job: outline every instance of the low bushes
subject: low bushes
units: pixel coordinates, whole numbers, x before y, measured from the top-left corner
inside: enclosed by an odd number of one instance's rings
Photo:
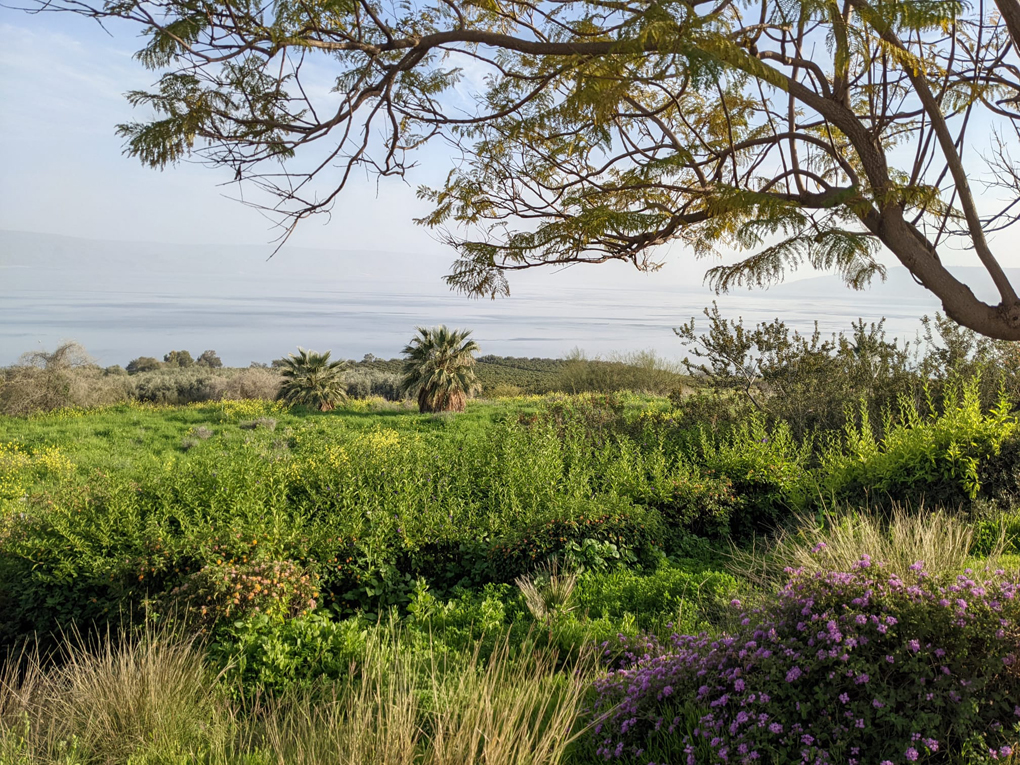
[[[876,437],[866,411],[862,409],[857,418],[850,417],[843,438],[833,439],[821,454],[825,492],[839,499],[869,495],[877,500],[914,501],[935,498],[943,505],[962,505],[980,496],[985,488],[980,481],[988,465],[997,459],[1005,446],[1009,452],[1016,449],[1012,442],[1017,432],[1017,419],[1008,400],[1002,398],[989,412],[982,409],[978,389],[978,380],[974,379],[956,389],[949,388],[944,407],[923,417],[912,401],[902,401],[898,411],[887,415],[882,437]],[[1000,493],[1004,487],[994,486]]]
[[[982,413],[966,390],[953,408],[888,427],[884,438],[833,440],[819,456],[811,441],[797,441],[787,428],[753,417],[731,429],[679,431],[656,406],[640,405],[653,416],[635,416],[622,399],[598,396],[512,404],[496,420],[457,430],[397,412],[383,412],[365,428],[320,415],[299,418],[272,401],[224,401],[212,408],[147,410],[134,407],[95,415],[104,435],[125,429],[132,454],[151,432],[164,432],[173,454],[105,455],[102,468],[73,463],[73,442],[91,427],[92,416],[23,422],[36,433],[59,428],[73,434],[58,469],[47,446],[6,445],[0,457],[0,634],[4,640],[69,624],[102,621],[184,585],[184,578],[229,557],[237,565],[291,564],[321,579],[320,604],[350,613],[408,606],[417,577],[443,596],[457,587],[510,582],[554,556],[573,568],[600,571],[623,565],[651,569],[660,555],[680,555],[693,536],[743,541],[819,509],[819,501],[865,487],[890,499],[955,490],[971,508],[992,507],[989,491],[1013,480],[988,472],[1017,446],[1016,417],[1002,409]],[[997,517],[990,508],[979,540],[986,546]],[[917,477],[917,459],[937,467]],[[398,429],[377,422],[407,422]],[[277,427],[249,427],[272,420]]]
[[[1020,734],[1020,601],[1016,576],[1002,572],[964,573],[953,579],[931,577],[920,562],[905,580],[865,557],[850,572],[795,573],[785,587],[764,607],[742,614],[742,628],[723,637],[675,635],[665,646],[646,638],[634,653],[642,658],[597,682],[598,754],[630,762],[691,763],[735,762],[906,763],[916,760],[984,762],[1009,755]]]

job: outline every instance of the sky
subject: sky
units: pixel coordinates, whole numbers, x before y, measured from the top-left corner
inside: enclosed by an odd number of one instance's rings
[[[146,116],[135,112],[123,96],[127,90],[149,88],[157,77],[131,58],[141,43],[133,26],[111,25],[112,36],[92,21],[67,14],[34,14],[0,7],[0,230],[129,242],[188,245],[252,245],[252,258],[261,261],[276,232],[262,214],[237,202],[228,172],[186,163],[157,172],[122,154],[122,139],[115,134],[115,125]],[[422,168],[409,179],[356,180],[344,193],[331,218],[319,216],[301,224],[288,246],[317,252],[302,257],[326,271],[333,267],[329,250],[412,252],[441,265],[430,271],[437,282],[454,255],[411,219],[429,209],[413,193],[419,183],[439,183],[451,163],[445,148],[438,143],[421,154]],[[513,275],[511,283],[536,293],[546,290],[550,295],[565,284],[664,288],[700,285],[707,263],[692,263],[676,245],[667,252],[665,270],[645,276],[622,264]],[[997,249],[1005,267],[1020,267],[1020,248],[1008,246],[1001,236]],[[950,252],[952,262],[972,263],[971,254]],[[286,248],[277,258],[289,258]],[[795,278],[814,275],[801,271]],[[6,291],[0,283],[0,301]]]
[[[187,243],[266,243],[276,236],[268,221],[257,212],[229,198],[238,194],[227,172],[186,163],[160,172],[143,167],[137,160],[122,155],[122,140],[114,133],[116,125],[139,117],[122,95],[128,90],[148,88],[157,77],[131,58],[139,43],[134,28],[113,25],[113,38],[87,19],[60,14],[28,14],[0,7],[0,228],[92,238]],[[440,245],[410,222],[411,215],[425,208],[415,199],[414,188],[398,181],[376,186],[369,182],[355,184],[327,227],[325,217],[308,222],[293,239],[294,245],[325,248],[441,251]],[[386,241],[380,247],[379,236],[384,230]]]

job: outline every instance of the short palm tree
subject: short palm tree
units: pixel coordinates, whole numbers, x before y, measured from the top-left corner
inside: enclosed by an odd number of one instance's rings
[[[330,361],[330,352],[320,354],[299,347],[298,354],[291,354],[283,362],[281,374],[284,379],[279,390],[278,399],[290,405],[299,404],[316,407],[321,411],[332,411],[337,404],[345,402],[347,397],[344,381],[345,362],[339,361]]]
[[[406,393],[417,397],[420,412],[464,411],[467,398],[478,392],[481,387],[476,378],[473,369],[475,362],[473,354],[479,350],[478,344],[469,338],[470,330],[450,330],[445,325],[433,328],[417,328],[418,333],[403,350],[405,357],[403,368],[403,386]]]

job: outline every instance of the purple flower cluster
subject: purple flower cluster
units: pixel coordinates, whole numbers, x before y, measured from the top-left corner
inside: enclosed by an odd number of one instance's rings
[[[1020,586],[1003,571],[986,571],[979,580],[971,570],[951,581],[940,581],[915,565],[912,581],[905,581],[865,557],[851,572],[791,573],[788,584],[764,607],[740,614],[740,629],[729,635],[673,635],[666,645],[645,636],[622,666],[597,682],[595,746],[602,758],[644,763],[749,763],[772,762],[835,763],[906,763],[937,760],[979,746],[993,761],[1020,739]]]

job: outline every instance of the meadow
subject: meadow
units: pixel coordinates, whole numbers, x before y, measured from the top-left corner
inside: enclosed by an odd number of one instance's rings
[[[423,415],[407,401],[353,398],[329,413],[254,398],[165,405],[135,402],[0,418],[0,638],[7,656],[0,675],[0,763],[563,763],[966,763],[1014,761],[1020,730],[1020,429],[1009,377],[964,368],[883,399],[872,388],[843,403],[838,395],[785,404],[776,390],[763,408],[728,382],[666,397],[644,393],[558,393],[473,400],[464,413]]]

